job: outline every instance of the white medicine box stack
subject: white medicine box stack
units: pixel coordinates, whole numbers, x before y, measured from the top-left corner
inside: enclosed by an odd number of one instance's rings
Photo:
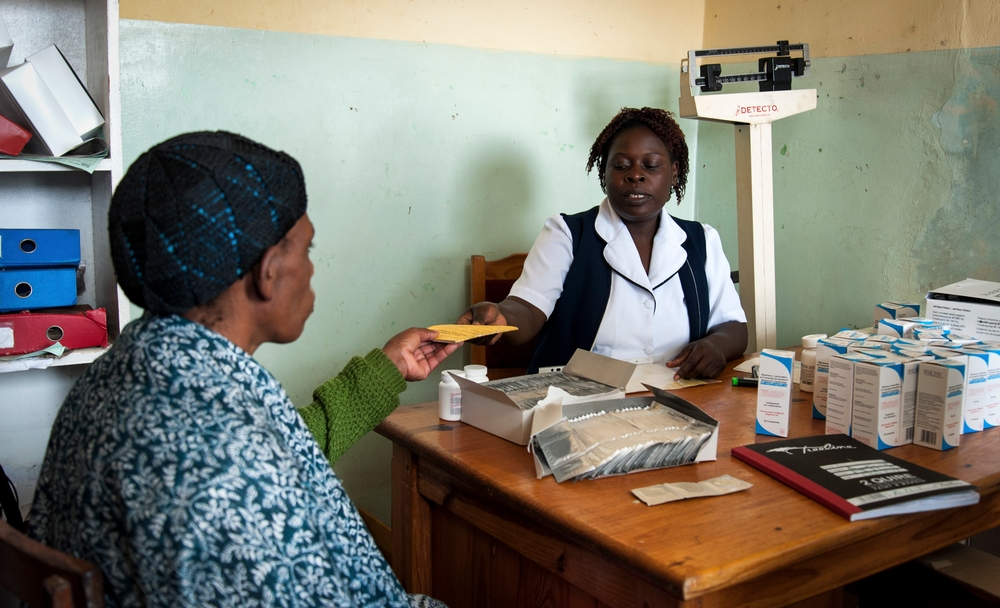
[[[952,358],[921,362],[919,368],[918,391],[915,417],[914,444],[944,451],[959,446],[961,432],[966,374],[966,364]]]
[[[986,396],[984,400],[984,430],[1000,426],[1000,343],[985,343],[972,348],[988,354],[988,372],[986,390]]]
[[[826,412],[826,434],[852,434],[852,423],[854,392],[854,382],[855,364],[859,361],[871,361],[876,359],[866,354],[855,352],[832,355],[828,363],[828,388]]]
[[[903,387],[905,379],[905,367],[902,361],[887,359],[880,359],[873,361],[856,361],[854,367],[854,381],[852,427],[852,436],[868,446],[881,450],[909,443],[907,434],[912,438],[912,415],[907,429],[903,414]]]
[[[855,340],[844,338],[832,337],[818,340],[816,350],[816,367],[814,381],[813,404],[813,418],[826,419],[827,415],[829,376],[829,367],[831,356],[838,354],[846,354],[849,346],[853,345]]]
[[[874,310],[873,325],[873,330],[878,331],[881,319],[899,319],[909,317],[918,317],[920,313],[920,303],[906,301],[883,302],[876,305]]]
[[[795,355],[793,351],[762,349],[760,357],[756,412],[756,433],[771,436],[787,437],[789,429],[792,378]]]
[[[990,398],[989,392],[989,375],[990,353],[983,351],[971,349],[957,349],[956,352],[966,356],[967,367],[966,372],[966,392],[964,400],[962,434],[983,431],[985,427],[985,419],[987,403]]]

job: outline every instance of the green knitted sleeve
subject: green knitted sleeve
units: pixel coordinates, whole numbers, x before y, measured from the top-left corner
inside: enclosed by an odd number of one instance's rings
[[[349,447],[370,431],[399,405],[399,394],[406,389],[406,382],[396,367],[380,349],[374,349],[364,357],[353,357],[338,375],[314,390],[314,403],[298,410],[332,466]]]

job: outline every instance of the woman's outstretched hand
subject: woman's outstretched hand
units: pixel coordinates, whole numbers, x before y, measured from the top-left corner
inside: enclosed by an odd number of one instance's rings
[[[460,347],[462,343],[438,343],[430,341],[437,337],[438,332],[422,328],[410,328],[391,338],[382,349],[385,354],[396,366],[406,381],[417,381],[425,379],[444,359]]]

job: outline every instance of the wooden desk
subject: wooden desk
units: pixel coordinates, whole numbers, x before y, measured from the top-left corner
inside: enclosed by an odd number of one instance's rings
[[[841,586],[1000,524],[1000,429],[962,436],[961,447],[944,453],[912,445],[892,449],[894,455],[978,485],[982,496],[980,505],[851,523],[779,482],[730,456],[731,447],[768,440],[754,434],[755,390],[723,383],[683,390],[679,393],[721,421],[718,461],[574,483],[535,478],[532,460],[526,449],[462,423],[439,421],[436,403],[402,406],[382,423],[377,431],[393,441],[392,500],[393,568],[408,591],[424,593],[445,601],[451,608],[527,606],[721,606],[836,605]],[[698,481],[729,474],[755,484],[750,490],[730,495],[648,507],[635,499],[629,489],[667,482]],[[792,436],[822,435],[824,424],[811,418],[811,394],[793,391]],[[733,375],[731,366],[720,377],[726,380]]]

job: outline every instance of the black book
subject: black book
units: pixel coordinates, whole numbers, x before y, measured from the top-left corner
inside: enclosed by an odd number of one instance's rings
[[[732,455],[763,471],[852,521],[905,513],[911,513],[978,504],[980,498],[976,487],[966,482],[919,466],[876,450],[846,435],[831,435],[796,438],[732,448]]]

